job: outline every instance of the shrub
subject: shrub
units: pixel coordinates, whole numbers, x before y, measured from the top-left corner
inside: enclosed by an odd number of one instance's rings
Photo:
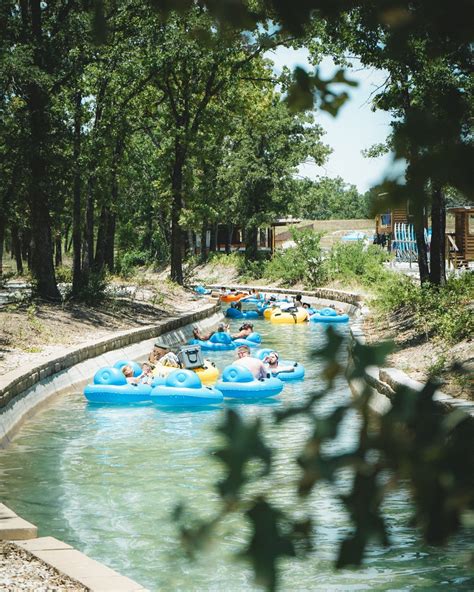
[[[75,299],[77,301],[82,302],[90,306],[94,306],[102,303],[106,299],[109,286],[108,278],[105,272],[91,272],[87,278],[87,282],[80,290]],[[67,298],[70,296],[70,292],[66,297]]]
[[[474,296],[474,278],[472,274],[465,273],[459,277],[450,277],[443,287],[429,285],[419,286],[409,278],[401,274],[389,273],[378,289],[377,305],[382,310],[388,312],[404,310],[413,316],[414,325],[417,330],[427,335],[439,337],[450,343],[472,338],[474,331],[474,317],[472,309],[472,304]]]
[[[117,256],[116,263],[116,269],[118,274],[125,278],[129,277],[134,274],[135,268],[141,266],[145,265],[149,260],[149,254],[144,251],[133,250],[122,253]]]
[[[322,250],[320,245],[321,235],[310,230],[305,230],[301,231],[295,230],[291,233],[296,246],[283,250],[278,250],[270,261],[266,264],[264,272],[265,277],[271,280],[281,280],[284,284],[291,285],[301,281],[308,286],[314,286],[322,283],[325,279],[325,271],[322,260]]]
[[[72,281],[73,273],[71,268],[63,265],[62,265],[55,268],[55,273],[56,279],[58,283],[72,283]]]
[[[350,243],[336,243],[331,249],[325,262],[326,274],[329,279],[353,280],[357,280],[366,285],[371,285],[382,280],[387,275],[383,264],[389,260],[389,254],[377,245],[371,245],[367,246],[361,241]]]
[[[260,258],[255,261],[251,261],[247,260],[242,256],[239,260],[237,269],[240,277],[244,281],[255,279],[259,279],[263,277],[265,268],[266,258]]]
[[[208,258],[208,264],[212,267],[222,266],[225,267],[234,267],[239,270],[243,258],[243,255],[237,252],[233,252],[228,254],[220,252],[210,252]]]

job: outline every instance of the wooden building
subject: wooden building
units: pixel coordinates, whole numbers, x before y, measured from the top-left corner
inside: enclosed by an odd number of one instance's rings
[[[390,238],[394,232],[395,224],[400,223],[404,223],[406,224],[410,222],[408,208],[402,205],[397,208],[390,210],[382,214],[378,214],[375,219],[375,232],[379,235],[385,235]]]
[[[223,252],[245,251],[245,243],[243,229],[241,226],[228,224],[229,225],[219,224],[217,227],[217,238],[216,242],[217,250]],[[277,240],[275,231],[276,227],[288,227],[303,221],[299,219],[290,217],[283,219],[278,219],[271,223],[268,227],[258,229],[258,250],[262,252],[274,253],[276,248],[280,245],[280,241]]]
[[[469,263],[474,261],[474,207],[469,206],[457,207],[448,209],[449,213],[454,215],[455,219],[455,232],[447,232],[446,249],[446,257],[448,264],[452,264],[454,268],[468,267]]]

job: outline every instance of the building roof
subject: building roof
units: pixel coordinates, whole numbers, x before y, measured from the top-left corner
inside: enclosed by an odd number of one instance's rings
[[[465,213],[473,212],[474,210],[474,206],[459,206],[455,207],[449,208],[446,210],[450,213],[460,213],[467,212]]]
[[[286,226],[292,224],[300,223],[304,221],[303,219],[295,218],[291,217],[278,219],[272,222],[271,225],[275,227],[276,226]]]

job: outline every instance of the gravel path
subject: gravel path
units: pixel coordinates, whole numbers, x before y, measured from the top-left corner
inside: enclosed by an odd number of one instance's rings
[[[23,591],[32,592],[88,592],[87,588],[64,575],[35,557],[30,553],[11,542],[0,542],[0,591],[11,592]]]

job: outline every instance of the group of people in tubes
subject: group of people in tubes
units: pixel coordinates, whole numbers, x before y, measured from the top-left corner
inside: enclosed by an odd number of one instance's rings
[[[133,368],[129,365],[122,366],[122,371],[129,384],[152,384],[154,369],[158,366],[162,366],[178,368],[182,368],[179,358],[163,340],[158,339],[154,344],[153,349],[150,353],[147,361],[142,364],[142,373],[138,376],[134,376]],[[279,364],[279,354],[275,351],[270,352],[261,360],[252,356],[249,346],[241,345],[236,350],[236,359],[233,364],[247,367],[258,381],[273,373],[292,372],[294,367]],[[237,333],[231,334],[233,339],[245,338],[253,332],[253,323],[244,323]],[[206,341],[216,332],[212,331],[203,335],[196,326],[193,330],[194,338]],[[229,325],[222,322],[217,326],[217,332],[229,332]]]

